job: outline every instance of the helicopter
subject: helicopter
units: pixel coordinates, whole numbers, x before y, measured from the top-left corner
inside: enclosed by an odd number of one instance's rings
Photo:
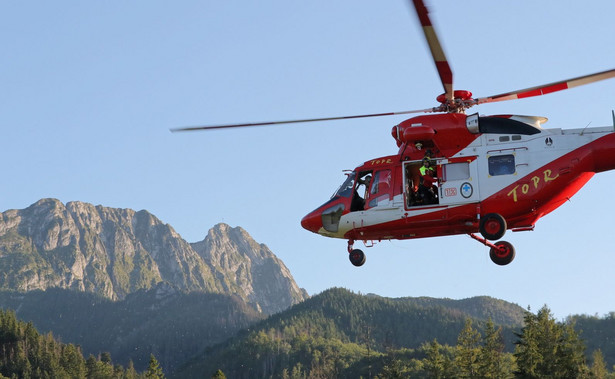
[[[516,253],[513,245],[501,239],[508,230],[515,232],[534,230],[537,221],[566,202],[597,173],[615,169],[615,113],[613,113],[613,126],[572,129],[544,128],[547,118],[539,116],[466,114],[467,110],[476,105],[540,96],[615,77],[615,69],[486,97],[474,97],[470,91],[454,89],[452,71],[434,28],[423,0],[411,0],[436,67],[444,92],[436,98],[438,105],[430,108],[397,112],[252,123],[199,126],[171,129],[175,132],[261,126],[412,114],[419,114],[392,127],[391,134],[399,150],[394,154],[368,160],[354,169],[347,171],[345,180],[330,199],[302,218],[301,224],[304,229],[326,237],[346,239],[350,262],[355,266],[362,266],[366,260],[365,252],[354,247],[355,241],[362,241],[367,248],[383,240],[400,240],[466,234],[489,248],[489,257],[495,264],[503,266],[513,262]]]

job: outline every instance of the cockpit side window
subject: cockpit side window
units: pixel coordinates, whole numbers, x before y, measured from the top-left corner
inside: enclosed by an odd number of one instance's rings
[[[369,190],[372,180],[372,171],[364,171],[358,173],[353,196],[351,204],[351,211],[364,210],[365,208],[365,200],[369,194]]]

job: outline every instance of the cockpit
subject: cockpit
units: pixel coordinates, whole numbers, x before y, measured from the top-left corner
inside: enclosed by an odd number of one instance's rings
[[[358,176],[354,171],[346,173],[347,177],[343,183],[333,195],[330,200],[338,198],[351,198],[350,209],[351,212],[365,209],[365,203],[366,199],[370,193],[370,187],[372,183],[372,170],[360,172]]]
[[[390,206],[392,200],[393,176],[392,166],[380,165],[375,167],[366,165],[353,171],[345,171],[346,177],[344,181],[327,202],[303,218],[302,227],[317,233],[337,233],[339,229],[339,223],[342,216],[350,212],[355,212]]]

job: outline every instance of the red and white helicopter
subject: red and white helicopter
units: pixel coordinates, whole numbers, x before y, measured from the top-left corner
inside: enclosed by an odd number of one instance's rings
[[[200,130],[323,121],[417,113],[433,113],[410,118],[393,127],[392,134],[399,148],[396,154],[369,160],[347,174],[346,180],[329,200],[303,218],[301,224],[305,229],[324,236],[348,240],[348,250],[351,263],[358,267],[365,263],[365,253],[353,247],[355,241],[370,242],[394,239],[406,239],[466,234],[490,247],[490,259],[499,266],[509,264],[515,257],[514,247],[507,241],[490,242],[501,239],[507,230],[518,231],[533,230],[537,221],[567,201],[596,173],[615,169],[615,112],[613,126],[576,129],[542,128],[547,118],[534,116],[508,115],[481,116],[477,113],[468,115],[464,112],[473,105],[538,96],[614,77],[615,69],[553,83],[487,97],[473,98],[470,91],[453,90],[453,75],[422,0],[412,0],[421,24],[445,92],[436,98],[440,105],[427,109],[376,114],[241,124],[203,126],[173,129],[177,131]]]

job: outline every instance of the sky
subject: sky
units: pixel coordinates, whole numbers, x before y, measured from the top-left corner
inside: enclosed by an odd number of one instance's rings
[[[533,232],[507,233],[504,239],[516,245],[516,261],[502,268],[489,261],[487,248],[465,235],[404,241],[384,241],[365,249],[367,263],[358,269],[349,263],[345,240],[322,237],[300,228],[300,218],[327,200],[344,180],[343,170],[352,169],[368,160],[398,152],[390,128],[408,117],[401,116],[192,133],[171,133],[169,129],[184,126],[338,116],[423,109],[435,106],[442,87],[413,10],[406,0],[218,1],[155,1],[107,2],[61,1],[0,2],[0,153],[1,165],[0,210],[23,209],[43,198],[85,202],[116,208],[145,209],[170,225],[189,242],[201,241],[213,225],[222,222],[247,230],[257,242],[266,244],[290,269],[297,283],[313,295],[333,286],[390,297],[425,296],[461,299],[485,294],[535,310],[546,304],[560,320],[572,314],[604,315],[615,310],[615,244],[612,237],[615,206],[612,189],[615,171],[596,175],[571,201],[539,221]],[[455,89],[469,90],[482,97],[566,79],[614,68],[615,2],[608,0],[569,1],[467,1],[433,0],[427,5],[454,74]],[[548,116],[547,129],[613,125],[611,110],[615,108],[615,78],[551,95],[474,107],[470,112]]]

